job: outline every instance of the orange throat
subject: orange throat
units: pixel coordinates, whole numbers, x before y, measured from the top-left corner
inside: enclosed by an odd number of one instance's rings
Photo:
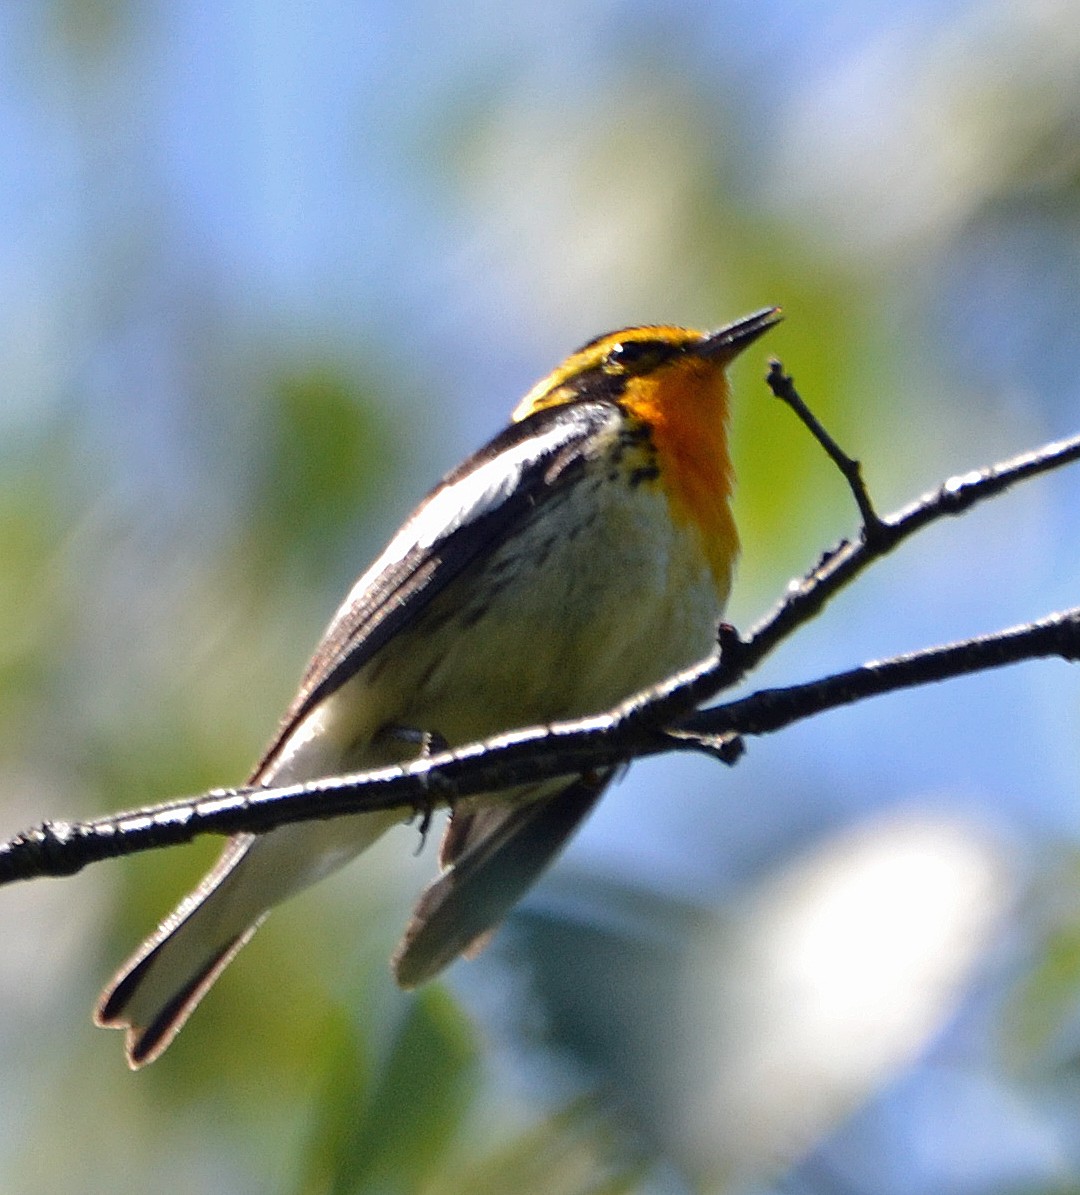
[[[721,600],[727,599],[739,541],[730,506],[734,477],[728,446],[728,417],[730,390],[722,367],[703,358],[679,361],[678,366],[631,382],[620,401],[626,410],[649,427],[663,486],[674,523],[695,528]]]

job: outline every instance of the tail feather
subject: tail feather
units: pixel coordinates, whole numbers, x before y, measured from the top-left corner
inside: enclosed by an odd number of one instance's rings
[[[128,1064],[134,1069],[153,1061],[165,1050],[207,991],[261,924],[271,907],[345,864],[400,819],[400,814],[389,812],[283,827],[261,836],[239,834],[230,839],[214,869],[125,963],[102,994],[94,1019],[99,1026],[125,1029]]]
[[[122,973],[114,988],[107,990],[94,1019],[100,1027],[126,1028],[125,1049],[130,1068],[136,1069],[154,1061],[168,1046],[220,974],[254,933],[261,921],[257,921],[223,947],[154,1013],[146,1017],[139,1015],[134,1000],[161,950],[170,939],[165,939],[129,971]]]
[[[443,856],[450,866],[423,891],[391,963],[396,979],[402,988],[414,988],[430,979],[460,955],[476,953],[512,907],[556,855],[596,804],[611,778],[610,771],[581,777],[550,794],[526,803],[501,802],[468,817],[450,839]]]
[[[242,946],[249,940],[265,915],[263,909],[251,907],[250,901],[235,900],[243,862],[255,840],[250,834],[231,837],[215,867],[125,963],[103,993],[93,1019],[101,1027],[127,1028],[126,1049],[129,1065],[134,1069],[153,1061],[166,1048],[206,992]]]

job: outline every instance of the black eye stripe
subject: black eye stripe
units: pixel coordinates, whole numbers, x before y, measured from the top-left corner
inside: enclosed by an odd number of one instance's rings
[[[629,340],[614,344],[606,355],[606,364],[613,366],[631,373],[649,369],[674,356],[680,351],[679,347],[663,341],[653,340]]]
[[[649,342],[635,341],[617,343],[609,350],[608,357],[610,362],[626,366],[631,366],[635,363],[649,357],[654,353],[655,349]]]

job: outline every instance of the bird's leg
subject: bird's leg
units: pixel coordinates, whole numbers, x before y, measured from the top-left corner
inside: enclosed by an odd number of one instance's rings
[[[450,749],[449,743],[438,731],[387,723],[378,733],[376,738],[419,745],[418,760],[423,761]],[[420,839],[416,852],[418,856],[424,848],[433,817],[439,803],[433,791],[435,784],[426,784],[427,796],[416,801],[414,816],[420,816],[419,833]],[[444,792],[441,800],[453,809],[452,797]]]

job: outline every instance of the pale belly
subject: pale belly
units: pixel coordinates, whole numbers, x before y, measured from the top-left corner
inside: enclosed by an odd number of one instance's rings
[[[311,734],[332,741],[353,766],[386,762],[385,748],[374,749],[373,737],[387,723],[431,732],[453,745],[527,725],[595,713],[709,654],[723,602],[691,528],[673,529],[662,492],[643,486],[633,491],[600,485],[592,494],[586,482],[555,507],[546,508],[542,530],[532,526],[446,588],[412,626],[397,635],[294,736],[296,747]],[[415,755],[406,744],[394,757]]]

